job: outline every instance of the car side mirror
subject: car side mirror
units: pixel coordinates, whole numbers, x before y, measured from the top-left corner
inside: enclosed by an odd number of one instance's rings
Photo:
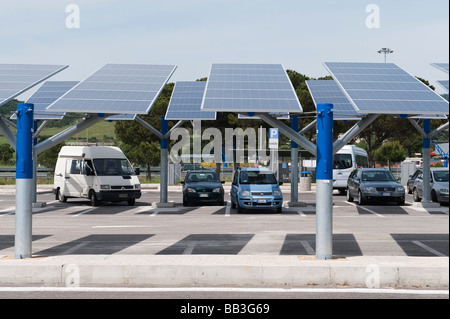
[[[221,184],[225,184],[225,181],[221,181]]]
[[[185,185],[185,181],[180,181],[180,184]]]
[[[282,184],[283,186],[283,182],[282,182],[277,183],[281,186]]]
[[[139,168],[135,168],[135,173],[138,177],[140,174],[140,168],[138,167]]]

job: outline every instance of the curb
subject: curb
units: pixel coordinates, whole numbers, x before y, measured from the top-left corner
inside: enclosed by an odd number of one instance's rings
[[[328,260],[318,260],[310,256],[237,256],[221,255],[171,256],[83,255],[77,256],[37,257],[21,260],[0,256],[0,285],[12,285],[16,286],[27,285],[77,286],[166,287],[281,287],[286,288],[310,286],[340,286],[344,287],[393,288],[411,287],[418,288],[449,288],[449,257],[351,257]]]

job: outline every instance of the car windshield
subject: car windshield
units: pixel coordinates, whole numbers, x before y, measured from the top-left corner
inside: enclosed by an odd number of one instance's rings
[[[335,154],[334,157],[333,168],[336,169],[347,169],[352,167],[352,158],[351,154]]]
[[[387,181],[391,182],[396,180],[390,171],[368,171],[362,173],[362,181]]]
[[[440,182],[449,182],[449,171],[435,171],[434,173],[433,171],[435,181]]]
[[[243,184],[277,184],[276,178],[272,172],[258,171],[243,171],[245,172],[241,172],[240,179],[240,183]]]
[[[189,183],[198,182],[210,182],[219,183],[220,181],[216,173],[214,172],[191,172],[186,178],[186,182],[191,182]]]
[[[133,171],[132,167],[127,159],[93,159],[94,166],[98,176],[105,176],[128,175],[134,175],[134,171]]]

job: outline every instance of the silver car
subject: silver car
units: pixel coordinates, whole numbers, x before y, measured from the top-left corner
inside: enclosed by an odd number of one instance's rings
[[[444,203],[449,203],[449,172],[448,168],[431,168],[431,198],[433,202]],[[423,173],[419,174],[414,183],[413,196],[415,202],[420,202],[423,198]]]

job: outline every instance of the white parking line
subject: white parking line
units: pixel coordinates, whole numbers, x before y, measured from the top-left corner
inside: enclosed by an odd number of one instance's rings
[[[150,216],[151,217],[153,217],[157,215],[158,213],[158,211],[154,211]]]
[[[353,203],[349,202],[348,204],[350,204],[354,206],[365,210],[379,217],[384,218],[385,216],[379,214],[374,211],[362,206],[357,205]]]
[[[91,212],[99,208],[97,207],[93,207],[95,208],[88,209],[77,214],[72,216],[73,217],[77,217],[84,214]]]
[[[301,244],[306,251],[309,255],[315,255],[315,251],[314,250],[307,241],[300,241]]]
[[[68,255],[73,253],[79,249],[89,244],[89,241],[87,241],[79,244],[66,250],[59,254],[60,255]]]
[[[447,257],[446,255],[439,252],[428,246],[424,244],[419,241],[412,241],[414,244],[422,248],[435,255],[442,257]]]
[[[225,217],[230,217],[231,202],[229,201],[227,201],[227,203],[225,213]]]

